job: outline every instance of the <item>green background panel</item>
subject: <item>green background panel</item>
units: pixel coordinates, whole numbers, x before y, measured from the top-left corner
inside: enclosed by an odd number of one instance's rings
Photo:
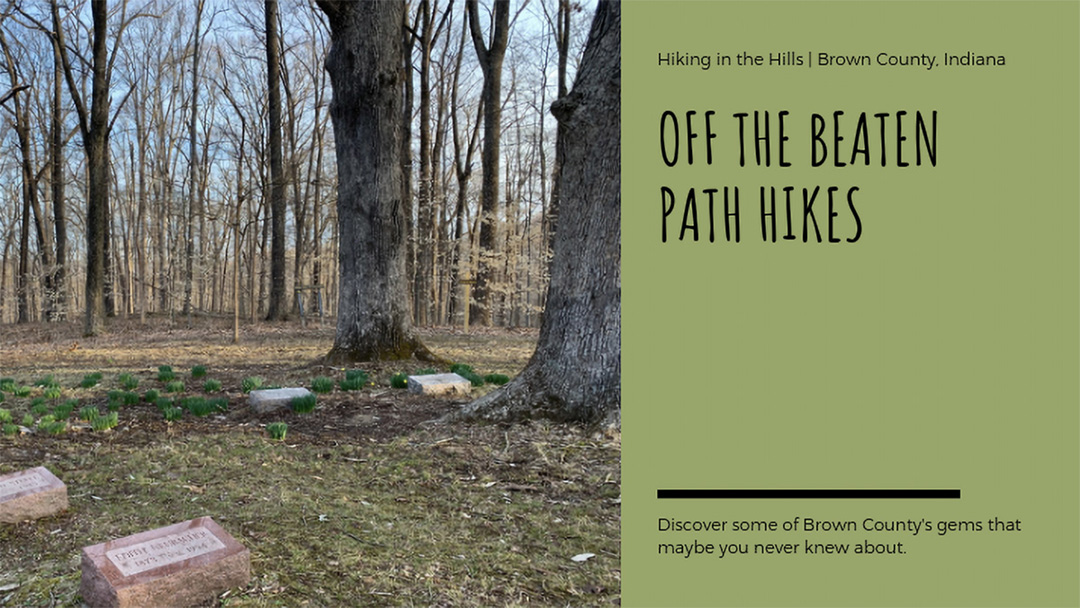
[[[629,605],[800,605],[1078,606],[1080,403],[1080,214],[1078,135],[1078,4],[1074,2],[634,2],[623,4],[624,511],[623,538],[624,601]],[[855,228],[843,195],[853,185],[863,232],[857,243],[761,242],[758,187],[837,187],[837,236],[848,237]],[[1021,520],[1021,532],[892,533],[886,532],[660,533],[657,518],[784,521],[796,518],[958,521]],[[870,122],[872,166],[810,167],[810,114],[824,114],[829,138],[834,110],[843,110],[841,134],[849,151],[858,114],[905,110],[905,168],[895,166],[894,122],[888,122],[888,167],[879,166],[877,121]],[[657,488],[960,488],[962,500],[760,501],[656,500]],[[769,111],[775,137],[778,111],[786,109],[787,167],[772,165],[738,167],[737,112]],[[660,557],[658,543],[800,543],[798,556]],[[673,110],[684,129],[686,110],[697,110],[694,165],[685,163],[685,130],[679,166],[668,168],[660,157],[660,115]],[[936,67],[824,67],[815,64],[818,53],[934,55]],[[722,194],[714,207],[717,242],[709,242],[705,188],[739,187],[741,243],[724,241]],[[937,166],[914,165],[914,113],[938,111]],[[904,544],[905,555],[802,556],[806,542]],[[717,66],[716,55],[784,53],[812,54],[813,66]],[[697,188],[700,241],[678,240],[686,192]],[[1005,67],[943,67],[943,55],[968,53],[1006,56]],[[658,53],[710,54],[711,68],[658,66]],[[669,242],[661,243],[661,185],[676,191],[675,211],[668,220]],[[704,112],[713,109],[713,163],[705,163]],[[813,207],[823,231],[826,218],[824,192]],[[801,199],[796,199],[796,234],[801,237]]]

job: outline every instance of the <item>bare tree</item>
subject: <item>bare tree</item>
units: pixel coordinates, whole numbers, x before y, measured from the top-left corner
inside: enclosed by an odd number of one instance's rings
[[[452,418],[509,421],[537,418],[609,424],[620,424],[621,382],[620,161],[620,4],[616,1],[601,1],[596,12],[585,53],[572,91],[553,105],[552,111],[565,128],[563,167],[558,185],[562,218],[555,238],[548,303],[537,348],[523,372],[512,383],[469,404]]]
[[[278,0],[265,0],[267,74],[269,109],[270,200],[271,222],[271,286],[269,296],[268,320],[281,320],[287,317],[289,300],[286,291],[286,273],[285,230],[287,209],[285,196],[286,188],[283,164],[282,113],[280,83],[280,45],[278,23]]]
[[[496,216],[499,192],[499,163],[501,128],[501,92],[502,66],[509,37],[510,11],[509,0],[495,0],[490,31],[490,42],[485,42],[480,20],[477,0],[466,0],[468,19],[473,43],[484,77],[482,100],[484,116],[484,132],[482,156],[482,172],[481,217],[479,241],[480,249],[471,318],[479,325],[491,325],[491,292],[497,236]]]
[[[434,358],[412,331],[405,268],[405,218],[402,196],[402,123],[402,79],[404,1],[358,2],[319,0],[318,5],[329,18],[332,42],[325,62],[334,92],[330,112],[334,127],[339,179],[337,204],[340,242],[340,288],[337,329],[334,346],[326,358],[333,363],[385,359]]]

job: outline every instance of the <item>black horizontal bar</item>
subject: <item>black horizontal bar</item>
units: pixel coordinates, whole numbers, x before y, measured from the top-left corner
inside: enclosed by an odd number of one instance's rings
[[[961,499],[961,491],[958,489],[657,489],[657,499]]]

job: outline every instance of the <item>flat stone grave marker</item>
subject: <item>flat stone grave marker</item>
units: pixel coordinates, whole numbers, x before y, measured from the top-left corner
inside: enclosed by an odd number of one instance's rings
[[[470,381],[454,372],[453,373],[439,374],[408,376],[407,385],[409,393],[428,395],[455,394],[466,395],[470,393],[472,385]]]
[[[34,468],[0,477],[0,523],[16,523],[27,520],[45,517],[66,510],[68,506],[67,486],[43,466]]]
[[[209,517],[202,517],[87,547],[82,550],[80,592],[85,603],[93,608],[103,607],[116,608],[191,606],[203,603],[231,588],[246,585],[250,579],[250,551],[238,542]]]
[[[249,395],[249,405],[258,413],[266,413],[282,408],[288,408],[294,398],[308,396],[312,394],[308,389],[302,388],[282,388],[278,389],[264,389],[251,391]]]

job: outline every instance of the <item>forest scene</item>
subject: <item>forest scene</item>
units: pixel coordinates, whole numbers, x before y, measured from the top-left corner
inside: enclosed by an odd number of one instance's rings
[[[0,4],[0,476],[0,606],[161,605],[251,606],[454,605],[617,605],[620,600],[620,553],[619,4],[563,0],[191,0],[3,0]],[[220,539],[182,559],[155,552],[159,567],[120,563],[115,549],[169,525],[210,518],[244,547],[244,577],[205,576],[226,553]],[[42,466],[66,485],[62,509],[20,517],[20,505],[36,496],[25,473]],[[101,543],[113,560],[97,574],[89,546]],[[303,392],[270,409],[259,399]]]

